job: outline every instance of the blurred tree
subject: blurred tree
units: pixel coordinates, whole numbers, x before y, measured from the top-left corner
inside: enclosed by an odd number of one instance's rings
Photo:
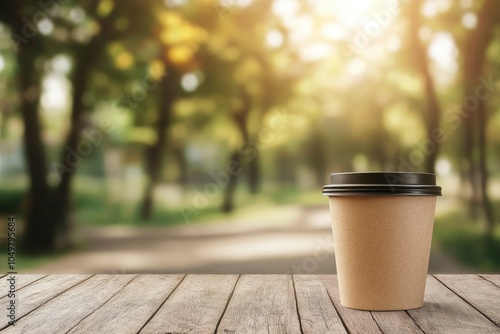
[[[61,157],[56,169],[60,179],[59,184],[52,190],[47,183],[47,162],[44,150],[38,111],[40,95],[40,72],[37,68],[36,62],[46,50],[47,38],[40,34],[36,25],[28,20],[28,16],[39,21],[41,16],[48,20],[56,21],[66,25],[60,5],[54,2],[50,8],[43,8],[26,1],[8,2],[0,12],[5,15],[0,19],[11,27],[13,39],[19,44],[18,59],[20,88],[23,98],[21,108],[25,129],[26,158],[31,182],[28,211],[26,217],[26,229],[23,236],[23,247],[25,251],[33,253],[52,251],[58,248],[65,248],[69,246],[69,215],[71,199],[71,181],[79,161],[82,157],[78,156],[80,140],[85,124],[85,113],[88,109],[84,102],[84,94],[88,88],[89,78],[96,61],[101,57],[105,46],[110,42],[123,36],[127,29],[122,29],[117,22],[122,19],[132,23],[128,27],[140,22],[134,16],[146,17],[148,7],[133,1],[118,5],[111,1],[88,0],[81,3],[94,28],[84,40],[68,44],[75,54],[72,79],[73,88],[70,123],[70,128]]]
[[[492,235],[494,226],[494,213],[488,193],[488,173],[486,159],[486,143],[487,105],[483,98],[477,96],[478,80],[483,73],[486,51],[494,36],[494,29],[500,24],[500,2],[493,0],[485,0],[478,14],[477,25],[469,34],[466,39],[463,50],[464,92],[463,115],[470,115],[465,122],[464,157],[467,161],[467,167],[472,189],[471,211],[473,215],[477,205],[476,199],[480,197],[487,226],[487,234]],[[477,105],[471,106],[467,97],[477,97],[472,101]],[[477,149],[477,155],[473,152]]]
[[[173,106],[178,99],[187,94],[180,86],[183,75],[198,69],[199,65],[197,55],[200,44],[205,41],[207,34],[205,30],[189,21],[189,18],[200,17],[201,12],[192,8],[193,2],[183,10],[189,14],[181,15],[181,8],[176,11],[162,9],[158,9],[155,16],[155,28],[159,38],[159,58],[167,72],[168,76],[158,94],[159,104],[155,127],[156,139],[146,150],[145,156],[146,164],[146,175],[147,181],[141,206],[141,218],[145,220],[150,219],[153,211],[153,193],[155,185],[159,182],[164,157],[167,146],[167,132],[172,122]],[[178,158],[182,170],[187,167],[178,141],[175,145],[171,145],[171,149]],[[184,169],[181,173],[186,178]]]
[[[424,116],[427,132],[427,138],[433,141],[432,147],[427,148],[426,157],[425,171],[431,173],[435,173],[435,165],[439,152],[439,143],[431,138],[435,138],[435,131],[439,130],[441,111],[433,80],[430,72],[427,51],[427,47],[421,39],[419,33],[423,27],[422,22],[422,0],[414,0],[407,4],[407,13],[409,20],[409,37],[412,50],[413,59],[417,69],[422,77],[426,100]]]
[[[27,223],[26,246],[35,249],[46,250],[52,247],[54,239],[54,226],[44,226],[52,224],[49,218],[49,188],[46,181],[47,173],[47,162],[43,145],[38,108],[40,97],[41,86],[39,69],[36,65],[36,61],[45,48],[44,38],[38,31],[37,27],[30,22],[28,17],[32,17],[37,10],[36,6],[28,1],[19,1],[15,2],[10,1],[0,3],[0,20],[10,27],[18,63],[18,81],[21,103],[21,114],[24,126],[24,136],[25,154],[30,182],[28,212],[26,217]]]
[[[147,182],[145,188],[141,208],[141,219],[146,220],[151,218],[153,207],[153,193],[155,185],[159,182],[162,163],[167,144],[167,130],[170,125],[172,116],[172,107],[179,94],[179,83],[180,79],[177,69],[169,64],[165,57],[166,49],[162,48],[165,67],[168,69],[168,78],[162,83],[159,96],[160,103],[158,109],[158,115],[155,126],[156,140],[146,148],[145,157],[145,166]]]

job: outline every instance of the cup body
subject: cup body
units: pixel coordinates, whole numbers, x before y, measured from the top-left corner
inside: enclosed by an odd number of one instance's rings
[[[428,268],[436,202],[436,196],[356,195],[354,196],[329,196],[329,202],[341,304],[346,307],[364,310],[404,310],[417,308],[423,305],[425,285]]]

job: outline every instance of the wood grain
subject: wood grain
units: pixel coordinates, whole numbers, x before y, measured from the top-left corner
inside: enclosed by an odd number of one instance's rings
[[[496,285],[496,286],[500,287],[500,275],[480,275],[480,276]]]
[[[365,334],[374,333],[382,333],[376,322],[370,312],[352,309],[341,306],[338,288],[337,275],[318,275],[318,277],[323,283],[328,292],[331,299],[343,322],[350,334],[357,333]]]
[[[78,284],[89,278],[92,275],[51,275],[43,278],[32,283],[17,291],[16,296],[16,317],[18,320],[30,312],[34,310],[51,299]],[[8,325],[9,318],[2,317],[0,321],[0,329]],[[7,297],[3,297],[0,301],[0,305],[6,305],[3,303],[7,303]]]
[[[115,334],[138,333],[151,317],[177,286],[185,275],[142,275],[135,278],[101,307],[82,321],[72,329],[69,333],[104,333]]]
[[[15,275],[16,281],[16,290],[19,290],[28,285],[36,281],[41,279],[47,275],[33,274],[17,274]],[[10,283],[6,280],[11,276],[5,275],[4,277],[0,279],[0,297],[4,297],[7,296],[9,288]]]
[[[188,275],[171,295],[150,321],[139,333],[214,333],[216,329],[217,323],[223,313],[238,278],[238,275]]]
[[[302,326],[303,333],[308,334],[333,333],[347,333],[337,312],[331,301],[323,282],[318,279],[316,275],[294,275],[293,277],[299,315]]]
[[[216,332],[221,334],[236,333],[301,333],[301,329],[296,306],[292,278],[290,275],[242,275],[237,284],[232,297]]]
[[[500,288],[491,282],[477,275],[434,275],[438,280],[470,304],[498,326],[500,326]]]
[[[373,317],[377,323],[382,332],[386,334],[399,333],[423,333],[422,331],[409,315],[404,311],[397,311],[383,312],[377,311],[375,312],[371,312]]]
[[[423,331],[427,333],[448,333],[452,334],[461,333],[499,333],[499,329],[493,323],[451,291],[432,276],[428,276],[426,286],[424,306],[418,309],[407,311],[410,315]]]
[[[7,327],[2,333],[66,333],[79,322],[101,306],[135,277],[135,275],[97,275],[72,288],[46,303],[23,318],[13,326]]]

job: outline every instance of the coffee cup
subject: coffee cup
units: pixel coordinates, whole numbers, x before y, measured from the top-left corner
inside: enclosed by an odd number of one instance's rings
[[[323,187],[323,195],[328,196],[331,216],[334,246],[341,304],[346,307],[363,310],[381,311],[414,309],[423,306],[425,285],[428,268],[437,195],[441,197],[441,187],[436,186],[435,174],[425,173],[378,172],[362,172],[360,173],[332,173],[330,179],[330,183]]]

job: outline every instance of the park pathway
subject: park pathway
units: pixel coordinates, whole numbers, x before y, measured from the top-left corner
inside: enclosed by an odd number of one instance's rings
[[[324,207],[281,206],[267,219],[252,220],[240,222],[224,221],[209,223],[187,224],[170,227],[159,227],[113,226],[83,229],[78,234],[87,243],[82,250],[67,255],[26,272],[35,273],[190,273],[223,274],[273,273],[330,274],[335,273],[335,262],[328,209]],[[467,273],[473,270],[459,264],[445,254],[432,250],[429,273]]]

